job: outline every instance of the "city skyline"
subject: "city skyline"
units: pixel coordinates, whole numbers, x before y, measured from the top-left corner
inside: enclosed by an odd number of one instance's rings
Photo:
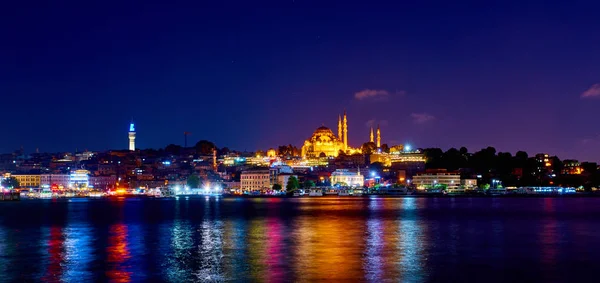
[[[148,2],[143,9],[132,4],[108,4],[72,3],[29,7],[23,3],[10,3],[8,16],[0,18],[6,39],[2,54],[0,93],[6,106],[0,114],[4,121],[0,152],[10,152],[23,146],[28,151],[56,151],[126,149],[127,122],[133,116],[136,122],[136,144],[138,148],[158,148],[170,144],[183,144],[183,132],[190,132],[189,141],[211,140],[221,147],[252,151],[287,144],[299,146],[320,124],[335,129],[338,110],[346,108],[350,116],[349,144],[359,145],[367,141],[370,127],[379,124],[384,135],[382,143],[447,148],[465,146],[472,152],[491,145],[499,151],[546,152],[560,157],[591,161],[600,161],[600,131],[594,125],[595,108],[600,104],[600,58],[594,47],[600,45],[600,37],[594,32],[600,26],[594,14],[598,4],[543,4],[515,1],[477,5],[470,3],[384,3],[378,7],[353,1],[322,3],[311,1],[269,1],[262,5],[251,3],[196,3],[186,7]]]

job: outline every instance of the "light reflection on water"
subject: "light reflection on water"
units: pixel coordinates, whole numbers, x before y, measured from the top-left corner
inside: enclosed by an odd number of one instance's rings
[[[405,198],[401,203],[405,213],[403,218],[399,222],[399,229],[398,234],[400,237],[398,252],[400,259],[399,265],[401,272],[401,278],[407,282],[417,282],[423,280],[426,275],[423,271],[423,267],[424,263],[427,259],[427,253],[424,251],[428,240],[425,231],[425,223],[419,220],[417,209],[417,201],[421,202],[422,199]]]
[[[113,282],[131,282],[131,272],[127,270],[128,268],[126,263],[130,257],[130,254],[128,244],[128,229],[126,225],[120,223],[112,225],[109,230],[108,246],[106,250],[107,254],[107,264],[108,266],[106,272],[107,277]]]
[[[599,219],[589,215],[600,215],[600,199],[577,199],[357,198],[244,199],[189,198],[175,200],[101,200],[70,202],[57,201],[47,202],[26,201],[0,205],[0,281],[49,281],[53,282],[96,281],[130,282],[147,281],[189,282],[202,281],[266,281],[273,282],[330,280],[334,281],[407,282],[483,280],[488,281],[557,281],[585,279],[594,263],[600,259]],[[23,215],[20,220],[6,215]],[[489,276],[495,273],[503,276]]]

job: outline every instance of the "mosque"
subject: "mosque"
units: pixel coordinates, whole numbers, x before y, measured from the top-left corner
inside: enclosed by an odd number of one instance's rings
[[[343,116],[338,116],[338,132],[336,137],[332,130],[324,126],[319,127],[308,140],[305,141],[302,147],[302,157],[306,159],[325,157],[337,157],[341,151],[342,152],[347,154],[362,153],[360,148],[353,148],[348,145],[348,124],[346,112],[345,110]],[[377,147],[381,147],[381,138],[379,126],[377,127]],[[374,142],[373,130],[371,127],[370,141]]]

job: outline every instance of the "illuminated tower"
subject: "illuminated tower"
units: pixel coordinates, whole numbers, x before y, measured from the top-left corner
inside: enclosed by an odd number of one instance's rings
[[[373,143],[374,143],[374,136],[373,127],[371,127],[370,130],[370,142]]]
[[[338,137],[341,141],[343,139],[342,128],[342,120],[340,114],[338,117]]]
[[[131,151],[135,151],[135,141],[136,135],[134,123],[132,123],[134,122],[130,123],[129,134],[128,133],[129,139],[129,150]]]
[[[378,124],[377,129],[377,148],[380,148],[381,146],[381,139],[380,128]]]
[[[346,110],[344,110],[343,121],[343,136],[344,148],[344,152],[346,152],[348,148],[348,135],[347,137],[348,132],[347,123],[347,119]]]
[[[213,150],[213,169],[216,173],[217,171],[217,152],[216,148],[214,149]]]

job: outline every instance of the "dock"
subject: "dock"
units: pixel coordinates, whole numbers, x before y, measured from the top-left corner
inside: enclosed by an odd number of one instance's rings
[[[0,192],[0,201],[19,201],[20,199],[20,193],[16,192]]]

